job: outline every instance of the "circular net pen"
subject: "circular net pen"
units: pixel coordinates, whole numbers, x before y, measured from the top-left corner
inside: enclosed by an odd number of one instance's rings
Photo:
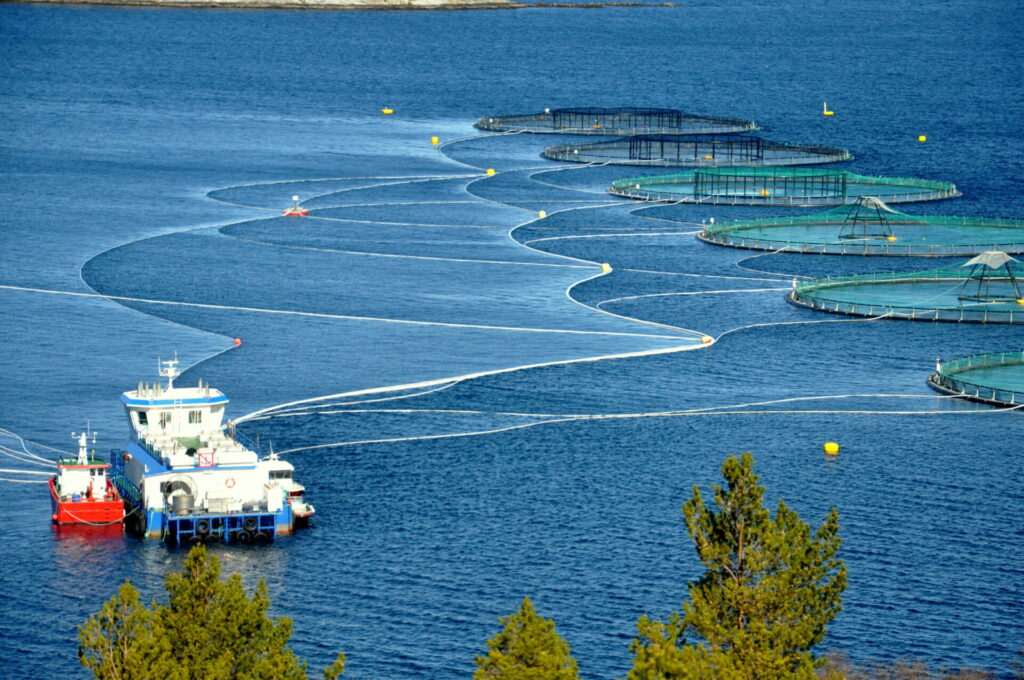
[[[549,110],[539,113],[492,116],[479,119],[475,127],[481,130],[499,132],[520,132],[615,136],[626,136],[648,134],[706,134],[743,132],[758,129],[754,121],[732,118],[702,116],[683,112],[675,109],[591,107],[587,108],[565,108]]]
[[[770,167],[731,167],[703,168],[677,173],[616,180],[607,191],[612,194],[639,200],[707,204],[788,206],[801,207],[846,204],[863,195],[871,195],[892,203],[934,200],[961,195],[953,183],[919,179],[863,176],[840,170],[810,168]]]
[[[1024,351],[1008,351],[967,356],[943,363],[937,361],[936,370],[928,379],[929,386],[938,391],[963,397],[969,400],[1005,407],[1018,407],[1024,405]]]
[[[793,283],[795,288],[785,297],[792,303],[824,312],[864,317],[953,322],[1024,324],[1024,291],[1021,286],[1024,269],[1017,260],[999,251],[990,251],[977,256],[959,267],[943,268],[920,272],[838,276]]]
[[[753,135],[636,135],[636,136],[586,143],[549,146],[541,155],[548,159],[573,162],[665,167],[764,166],[808,165],[845,161],[853,158],[848,150],[836,147],[795,144],[769,141]]]
[[[861,196],[855,202],[813,215],[733,221],[708,226],[697,236],[703,241],[723,246],[778,252],[848,255],[943,257],[948,256],[973,256],[986,251],[997,250],[1014,254],[1024,253],[1024,220],[995,218],[909,215],[892,209],[877,197]]]

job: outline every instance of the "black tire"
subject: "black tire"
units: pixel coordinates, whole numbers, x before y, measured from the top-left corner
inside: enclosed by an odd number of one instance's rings
[[[235,540],[240,544],[246,545],[252,543],[253,537],[251,533],[243,530],[235,533]]]
[[[200,519],[196,521],[195,527],[195,531],[197,535],[204,536],[210,533],[210,521],[207,519]]]
[[[269,543],[270,539],[269,535],[265,532],[260,531],[255,534],[255,542],[262,544]]]
[[[253,517],[246,517],[243,524],[246,531],[251,532],[255,532],[258,527],[258,522],[257,518]]]

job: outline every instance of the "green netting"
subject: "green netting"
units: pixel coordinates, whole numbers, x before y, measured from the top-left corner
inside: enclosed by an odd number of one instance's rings
[[[861,197],[854,202],[817,214],[764,219],[738,220],[707,226],[698,236],[701,240],[719,245],[767,251],[823,254],[941,257],[946,256],[968,256],[991,250],[997,250],[1013,254],[1024,253],[1024,220],[997,218],[910,215],[890,209],[875,197]]]
[[[1024,270],[1019,262],[1012,259],[1002,267],[980,271],[973,260],[963,266],[942,268],[919,272],[833,276],[796,283],[786,299],[795,304],[825,312],[855,316],[914,320],[1024,324],[1024,299],[1020,298],[1020,280]],[[984,295],[975,293],[983,289]]]
[[[638,135],[610,140],[549,146],[541,155],[546,158],[559,161],[664,167],[712,167],[725,166],[808,165],[844,161],[853,158],[846,149],[817,145],[792,144],[765,140],[753,135]]]
[[[674,109],[625,107],[581,107],[571,108],[548,109],[540,113],[498,115],[485,117],[478,120],[474,127],[482,130],[500,132],[558,133],[565,134],[619,136],[650,134],[706,134],[742,132],[758,129],[753,121],[744,119],[706,116],[687,113]]]
[[[1024,351],[1008,351],[967,356],[944,363],[937,364],[937,371],[929,377],[929,384],[940,391],[959,395],[969,399],[1007,406],[1015,406],[1024,404]]]
[[[770,166],[766,167],[731,167],[703,168],[677,173],[616,180],[608,190],[612,194],[641,200],[742,205],[774,205],[807,206],[844,204],[866,195],[875,196],[886,202],[906,202],[942,199],[961,195],[954,184],[940,181],[906,178],[864,176],[840,170]]]

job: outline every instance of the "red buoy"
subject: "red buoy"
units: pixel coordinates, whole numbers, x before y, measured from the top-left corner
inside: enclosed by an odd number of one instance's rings
[[[296,217],[308,215],[309,210],[299,204],[299,195],[292,196],[293,204],[282,211],[284,216],[294,216]]]
[[[233,343],[234,341],[234,346],[240,346],[242,343],[241,338],[237,337],[235,337]]]

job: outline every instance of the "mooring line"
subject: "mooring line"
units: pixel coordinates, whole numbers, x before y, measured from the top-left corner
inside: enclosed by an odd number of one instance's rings
[[[56,290],[5,285],[0,285],[0,289],[91,298],[104,298],[115,301],[157,305],[189,307],[225,311],[233,311],[318,318],[400,324],[517,332],[645,338],[678,339],[673,336],[609,331],[589,331],[570,329],[553,329],[489,325],[387,318],[272,309],[241,306],[162,300]]]

